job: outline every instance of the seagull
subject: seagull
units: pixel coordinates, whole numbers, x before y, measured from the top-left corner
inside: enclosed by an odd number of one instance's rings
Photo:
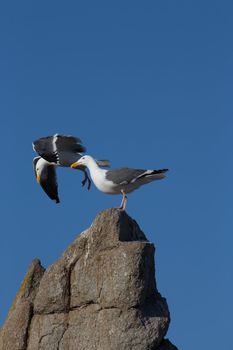
[[[53,200],[57,203],[61,203],[58,194],[58,187],[55,167],[56,166],[42,158],[42,157],[38,156],[33,159],[33,166],[35,174],[37,181],[38,182],[49,197],[49,198]]]
[[[37,181],[41,186],[48,196],[57,203],[60,202],[58,194],[58,188],[56,172],[56,166],[66,167],[70,167],[71,164],[77,161],[82,157],[82,153],[86,151],[86,149],[83,145],[81,139],[77,137],[64,135],[56,134],[52,136],[43,137],[37,140],[32,143],[33,150],[40,155],[33,159],[33,167],[34,171]],[[85,176],[82,182],[83,187],[88,181],[88,189],[90,189],[91,181],[87,173],[85,166],[82,166],[78,169],[84,172]],[[98,160],[97,163],[101,166],[109,166],[109,160]]]
[[[94,158],[88,155],[83,155],[79,160],[72,164],[71,163],[71,168],[79,168],[79,166],[85,166],[89,169],[91,178],[98,189],[103,192],[109,194],[121,194],[123,195],[121,203],[119,209],[125,210],[127,202],[127,198],[126,194],[131,192],[143,185],[151,182],[155,180],[159,180],[164,178],[166,173],[169,169],[149,170],[142,169],[122,168],[113,169],[111,170],[101,169],[98,165]]]

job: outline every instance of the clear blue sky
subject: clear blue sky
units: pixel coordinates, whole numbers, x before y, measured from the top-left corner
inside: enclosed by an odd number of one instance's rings
[[[45,267],[55,261],[78,234],[89,226],[99,211],[119,204],[121,197],[102,194],[93,187],[90,192],[81,188],[82,174],[70,169],[58,169],[61,204],[56,205],[48,199],[36,183],[32,169],[33,151],[30,144],[36,138],[56,133],[73,134],[81,137],[92,156],[110,159],[113,167],[123,166],[153,168],[168,167],[170,171],[166,180],[148,185],[130,195],[127,211],[138,223],[156,247],[156,269],[158,288],[167,299],[170,307],[171,321],[168,337],[181,349],[194,350],[198,348],[216,350],[233,348],[232,332],[233,294],[232,265],[233,226],[232,217],[232,153],[233,23],[232,19],[233,5],[231,1],[66,1],[9,1],[0,3],[0,71],[1,177],[0,322],[2,323],[32,258],[39,257]]]

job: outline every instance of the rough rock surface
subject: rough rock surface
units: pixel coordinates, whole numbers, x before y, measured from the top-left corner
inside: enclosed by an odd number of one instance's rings
[[[0,350],[22,350],[27,349],[27,342],[29,334],[29,329],[32,317],[33,317],[33,303],[37,292],[39,287],[39,284],[45,270],[40,264],[39,260],[34,260],[31,265],[23,281],[12,306],[9,312],[6,320],[4,325],[1,330],[0,337]]]
[[[171,350],[178,349],[164,338],[168,328],[170,319],[168,307],[165,299],[159,293],[156,287],[154,265],[154,246],[148,241],[136,222],[125,213],[117,209],[108,209],[98,215],[89,229],[80,234],[64,253],[60,259],[44,271],[37,259],[33,262],[18,293],[0,334],[0,350]]]

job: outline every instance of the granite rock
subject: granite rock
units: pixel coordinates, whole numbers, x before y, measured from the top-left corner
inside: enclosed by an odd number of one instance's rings
[[[41,279],[44,273],[44,269],[41,265],[39,260],[34,260],[30,266],[28,271],[22,283],[15,299],[9,312],[6,320],[1,330],[0,337],[0,350],[27,350],[27,345],[29,328],[31,320],[33,316],[33,304],[39,285]]]
[[[100,213],[96,218],[90,228],[79,235],[58,260],[44,271],[38,260],[34,261],[27,274],[0,334],[0,350],[157,350],[173,350],[178,349],[164,338],[168,329],[170,318],[167,302],[158,292],[155,279],[154,254],[155,250],[154,245],[148,241],[136,222],[124,212],[117,209],[109,209]]]

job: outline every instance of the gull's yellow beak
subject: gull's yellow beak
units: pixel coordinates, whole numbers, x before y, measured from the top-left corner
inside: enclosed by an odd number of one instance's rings
[[[78,167],[82,165],[77,161],[77,162],[71,164],[70,167],[74,169],[78,168]]]
[[[38,183],[39,185],[40,183],[41,178],[40,175],[37,175],[36,179]]]

